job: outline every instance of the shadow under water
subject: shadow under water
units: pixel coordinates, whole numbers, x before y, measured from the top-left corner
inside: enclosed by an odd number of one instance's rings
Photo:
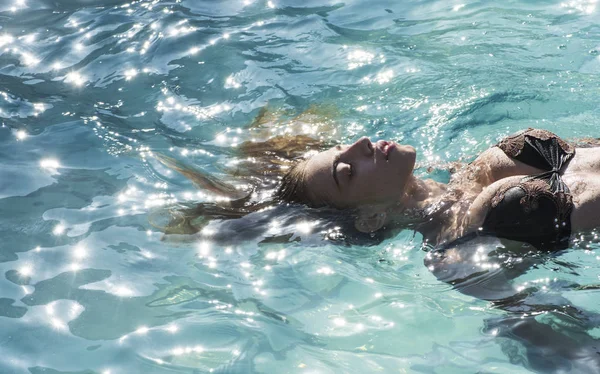
[[[536,372],[545,373],[600,373],[600,340],[590,331],[600,326],[600,314],[574,306],[571,301],[562,296],[563,292],[587,288],[572,282],[546,278],[525,283],[521,286],[515,286],[514,281],[531,269],[542,266],[561,254],[538,251],[527,244],[490,237],[479,237],[444,250],[433,250],[427,253],[424,262],[431,272],[440,280],[450,284],[461,293],[489,301],[492,308],[503,311],[502,316],[484,319],[483,331],[495,336],[511,363],[521,365]]]

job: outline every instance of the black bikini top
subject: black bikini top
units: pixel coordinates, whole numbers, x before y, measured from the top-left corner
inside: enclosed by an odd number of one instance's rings
[[[575,147],[548,131],[537,129],[527,129],[527,130],[505,138],[497,145],[507,156],[544,171],[540,174],[524,177],[520,181],[509,183],[501,188],[491,200],[491,207],[486,216],[480,234],[492,235],[529,243],[538,249],[553,250],[567,248],[571,230],[570,214],[573,207],[572,195],[561,177],[562,170],[575,153]]]

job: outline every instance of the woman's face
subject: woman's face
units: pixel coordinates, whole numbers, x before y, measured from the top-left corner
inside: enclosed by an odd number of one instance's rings
[[[325,202],[340,208],[355,207],[368,204],[393,203],[398,202],[402,196],[407,181],[412,174],[416,157],[415,149],[411,146],[380,140],[373,144],[367,137],[360,139],[351,145],[341,145],[317,154],[308,160],[304,170],[305,174],[305,181],[312,201]]]

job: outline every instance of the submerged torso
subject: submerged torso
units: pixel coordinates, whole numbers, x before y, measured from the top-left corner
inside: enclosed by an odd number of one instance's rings
[[[438,223],[429,236],[426,229],[423,235],[434,245],[443,245],[475,232],[528,242],[535,246],[550,249],[566,248],[571,233],[600,226],[600,193],[600,148],[576,148],[548,131],[530,130],[507,138],[481,155],[474,161],[454,175],[449,185],[449,193],[442,199],[448,207],[437,219]]]

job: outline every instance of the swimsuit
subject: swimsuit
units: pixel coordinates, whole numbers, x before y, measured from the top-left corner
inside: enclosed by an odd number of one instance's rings
[[[564,249],[568,247],[571,230],[570,214],[573,208],[573,198],[568,188],[561,178],[562,169],[575,154],[575,147],[549,131],[537,129],[529,129],[503,139],[497,145],[507,156],[544,171],[540,174],[524,177],[520,181],[509,183],[501,188],[491,200],[491,207],[487,214],[479,234],[491,235],[529,243],[539,249]]]
[[[562,180],[561,175],[563,168],[575,154],[575,147],[549,131],[531,128],[505,138],[496,145],[509,157],[544,171],[539,174],[527,176],[517,181],[508,183],[498,190],[491,200],[491,206],[481,227],[476,231],[436,248],[442,250],[467,242],[478,236],[494,236],[529,243],[539,250],[560,250],[568,247],[571,230],[570,214],[573,208],[573,199],[568,187]]]

